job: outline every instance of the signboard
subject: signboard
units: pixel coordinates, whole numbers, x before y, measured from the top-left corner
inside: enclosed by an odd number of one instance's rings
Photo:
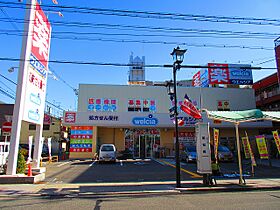
[[[218,84],[225,84],[246,85],[252,85],[253,83],[253,78],[252,74],[251,65],[241,64],[226,64],[212,63],[208,63],[208,69],[203,69],[196,73],[193,77],[193,82],[192,80],[193,86],[209,87],[209,84],[213,85]],[[280,57],[280,52],[279,55]]]
[[[76,112],[65,112],[64,118],[64,122],[67,123],[75,123],[76,121]]]
[[[253,83],[253,81],[252,70],[250,69],[251,65],[246,65],[234,64],[230,64],[229,67],[229,72],[230,84],[243,85],[252,85]]]
[[[228,84],[230,83],[229,78],[229,71],[228,64],[222,64],[212,63],[208,63],[209,69],[208,67],[209,84]]]
[[[272,131],[272,132],[276,145],[277,148],[280,155],[280,141],[278,131]]]
[[[192,85],[192,86],[196,87],[200,87],[201,85],[200,71],[199,71],[193,76]]]
[[[256,162],[254,156],[249,140],[249,139],[246,132],[245,131],[246,135],[245,137],[242,137],[242,142],[244,150],[245,156],[246,160],[247,159],[251,158],[252,165],[255,166],[256,166]]]
[[[268,159],[268,152],[266,144],[265,137],[264,135],[258,135],[260,136],[256,136],[256,141],[258,149],[260,156],[261,159]]]
[[[219,129],[215,129],[214,127],[213,131],[214,135],[214,153],[216,161],[218,160],[218,152],[219,138]]]
[[[132,119],[132,123],[133,125],[142,126],[156,126],[158,123],[158,119],[153,117],[154,116],[150,114],[148,117],[136,117]]]
[[[25,86],[24,111],[23,116],[23,120],[31,123],[38,124],[42,124],[44,116],[44,111],[46,92],[46,88],[48,69],[48,63],[50,46],[51,30],[51,26],[47,18],[41,8],[37,1],[35,5],[34,21],[30,21],[32,25],[31,36],[32,36],[31,43],[31,52],[29,56],[28,54],[25,56],[29,57],[30,61],[27,68],[27,78]]]
[[[117,101],[116,99],[104,98],[106,99],[100,98],[89,98],[88,101],[88,111],[101,111],[105,112],[112,111],[116,111],[117,107]]]
[[[71,126],[71,131],[70,148],[70,152],[92,152],[93,136],[93,126]]]
[[[280,37],[279,37],[274,41],[275,45],[275,54],[276,58],[277,70],[278,80],[278,84],[280,84]]]

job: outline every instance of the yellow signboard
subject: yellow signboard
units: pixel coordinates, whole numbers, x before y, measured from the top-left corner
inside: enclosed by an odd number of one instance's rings
[[[278,151],[280,155],[280,140],[279,136],[278,131],[272,131],[273,136],[278,150]]]
[[[258,135],[260,136],[256,136],[256,141],[258,149],[260,156],[261,159],[268,159],[268,152],[265,139],[264,135]]]

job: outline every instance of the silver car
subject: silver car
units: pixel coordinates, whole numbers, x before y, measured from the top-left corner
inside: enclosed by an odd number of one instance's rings
[[[102,144],[99,151],[99,162],[116,162],[116,148],[114,144]]]

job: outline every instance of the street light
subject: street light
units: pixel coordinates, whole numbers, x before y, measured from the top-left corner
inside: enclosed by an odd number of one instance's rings
[[[174,60],[173,67],[173,86],[172,88],[172,83],[169,83],[168,89],[171,101],[172,100],[174,99],[174,104],[175,130],[175,149],[176,167],[176,186],[177,188],[181,187],[180,172],[180,168],[179,149],[178,128],[178,120],[177,101],[177,87],[176,76],[177,70],[180,70],[181,66],[181,64],[183,61],[186,50],[183,50],[179,48],[179,46],[176,48],[174,48],[172,53],[171,54],[173,57],[173,62]]]

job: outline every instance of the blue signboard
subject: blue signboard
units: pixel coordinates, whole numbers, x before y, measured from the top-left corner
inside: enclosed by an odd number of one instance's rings
[[[158,123],[158,119],[153,117],[154,116],[150,115],[147,117],[136,117],[132,119],[132,123],[133,125],[142,126],[156,126]]]
[[[200,75],[201,87],[209,87],[209,80],[208,71],[207,69],[203,69],[200,71]]]
[[[243,85],[251,85],[253,84],[253,80],[252,71],[250,68],[252,66],[248,65],[229,65],[229,74],[230,84]],[[248,67],[248,69],[245,68]]]

